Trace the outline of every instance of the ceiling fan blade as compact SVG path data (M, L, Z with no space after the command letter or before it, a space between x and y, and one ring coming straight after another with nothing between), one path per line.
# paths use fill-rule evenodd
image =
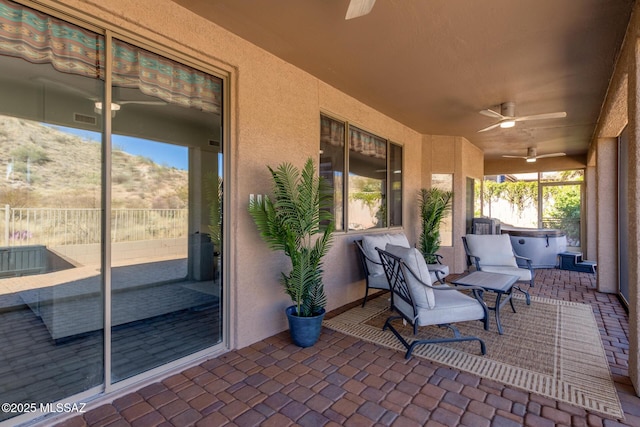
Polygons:
M506 117L495 111L488 109L484 109L486 110L481 110L479 113L485 116L502 120L503 119Z
M547 158L556 157L566 156L566 153L551 153L549 154L545 154L536 156L537 159L543 158Z
M482 129L478 131L478 133L488 131L495 128L500 126L500 123L497 123Z
M502 155L502 157L507 158L514 158L523 159L527 159L527 157L525 156L520 156L506 155Z
M66 84L64 82L58 81L45 77L38 76L32 80L37 81L46 85L52 86L64 91L70 92L93 101L97 100L100 95Z
M347 12L345 18L347 20L363 16L371 12L376 0L351 0L349 4Z
M556 112L554 113L547 113L527 116L517 117L513 120L517 121L540 120L546 119L563 118L567 116L567 112Z
M167 103L163 101L119 101L121 102L116 102L121 105L130 104L152 105L167 105Z

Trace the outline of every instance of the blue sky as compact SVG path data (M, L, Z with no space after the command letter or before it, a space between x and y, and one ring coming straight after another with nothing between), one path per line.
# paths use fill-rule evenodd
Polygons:
M151 159L157 164L178 168L176 169L188 170L188 149L185 147L138 138L113 134L112 139L112 143L113 147L130 154L143 156ZM88 139L100 142L101 138L101 134L97 132L59 126L50 126L62 131Z

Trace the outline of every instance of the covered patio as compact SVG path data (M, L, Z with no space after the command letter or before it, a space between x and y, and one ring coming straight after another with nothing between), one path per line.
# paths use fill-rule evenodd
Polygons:
M26 7L94 35L85 39L93 49L105 39L107 73L98 77L75 76L17 57L0 56L2 92L0 113L16 120L91 129L100 141L99 155L84 169L92 171L97 211L110 212L119 200L109 198L114 184L130 175L118 176L112 134L143 136L159 146L168 142L187 153L186 187L175 187L188 203L188 271L179 277L203 276L215 264L214 278L197 277L199 282L216 281L215 295L192 283L178 283L181 295L195 297L176 308L152 313L154 322L128 317L119 325L118 309L138 315L158 295L176 303L176 291L141 296L129 306L118 299L118 247L108 239L116 223L100 222L95 254L96 326L73 320L86 330L52 327L37 318L33 298L20 303L24 317L0 308L0 329L21 342L3 347L0 354L21 360L69 386L43 386L42 377L12 372L7 399L87 403L82 413L4 415L0 425L119 426L323 425L614 426L640 426L640 40L640 6L633 0L545 0L472 2L457 0L378 1L370 15L346 21L343 12L349 1L149 0L5 0L16 10ZM287 162L298 164L310 157L336 179L333 186L342 223L324 263L328 320L360 304L365 286L352 243L366 234L404 232L413 245L421 231L415 195L445 176L455 194L449 241L438 251L455 276L467 268L462 239L474 217L487 215L475 202L475 185L489 175L581 171L581 252L599 265L596 274L539 268L531 296L587 304L593 311L623 416L607 416L418 357L405 360L404 354L324 327L319 343L303 350L291 343L283 311L289 303L278 282L288 260L265 247L247 210L250 200L271 192L267 167ZM173 75L189 68L214 78L220 104L214 113L153 98L113 83L115 61L109 54L121 42L175 64ZM364 219L354 220L348 176L377 177L378 213L359 206ZM35 335L50 349L60 344L86 345L86 355L69 351L56 361L48 360ZM368 156L344 143L355 134L375 140L380 153ZM7 157L23 139L48 145L46 139L2 134ZM216 250L196 244L212 224L219 237ZM216 174L214 202L207 199L207 170ZM91 378L79 371L75 356L94 363ZM135 260L143 264L159 244L152 240ZM171 268L155 282L168 289L176 269ZM325 145L324 122L340 137ZM90 85L90 96L78 90L77 81ZM338 163L324 151L329 148L342 155ZM25 158L23 173L30 177L31 157ZM81 311L60 304L64 316ZM65 163L73 151L70 145L62 150ZM41 288L54 284L33 276ZM111 104L112 115L102 113L102 106ZM145 278L137 272L126 283ZM154 193L143 186L142 199Z
M363 426L386 425L411 426L516 426L520 425L537 426L571 425L576 426L640 426L640 398L636 396L628 375L628 316L615 296L596 292L594 274L541 268L536 275L536 285L531 295L590 304L595 315L624 414L624 420L617 420L472 375L416 357L406 360L403 353L365 342L324 328L320 340L315 346L304 349L292 345L288 333L284 332L177 372L161 381L152 383L116 398L111 403L89 408L85 414L60 422L59 427L138 425L143 426L221 426L226 425L301 426ZM345 310L347 306L329 313L335 315Z

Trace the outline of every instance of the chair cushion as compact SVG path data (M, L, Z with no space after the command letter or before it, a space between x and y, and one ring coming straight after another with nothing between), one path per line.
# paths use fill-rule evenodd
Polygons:
M484 319L485 313L480 303L474 298L464 294L456 290L436 291L438 303L436 307L432 309L418 308L417 326L436 325L467 321Z
M416 274L417 278L408 271L405 278L413 300L416 306L420 308L433 309L436 305L434 290L430 287L432 283L429 270L422 254L418 249L405 247L389 244L387 244L385 248L386 251L400 258L405 262L406 266Z
M379 262L380 258L378 252L374 249L377 247L381 249L385 248L387 243L392 243L399 246L410 247L408 240L403 233L390 234L387 233L383 234L363 235L362 244L365 254L368 258ZM385 276L384 270L382 265L373 263L366 259L367 266L370 274L375 276L380 275Z
M519 268L504 266L482 266L482 271L493 273L506 274L520 277L518 281L530 281L532 278L530 270L526 268Z
M509 234L489 235L483 235L467 234L466 239L470 254L480 257L480 265L484 271L485 265L502 266L518 267L513 251Z

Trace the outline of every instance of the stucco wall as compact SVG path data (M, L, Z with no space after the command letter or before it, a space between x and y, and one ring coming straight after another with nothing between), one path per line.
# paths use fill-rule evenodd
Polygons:
M424 135L425 150L429 150L431 154L429 159L425 158L423 168L426 180L430 178L431 173L453 174L454 187L453 214L454 221L453 238L453 247L441 247L439 253L444 257L443 262L449 266L452 272L461 273L467 268L466 259L461 238L466 232L466 181L468 177L481 180L484 176L483 151L464 138L452 136L430 135Z
M637 37L640 33L640 4L635 4L622 48L612 76L591 145L597 151L604 138L617 138L626 125L629 132L629 152L626 160L629 173L629 181L627 197L629 229L625 230L628 236L628 261L629 311L629 375L638 395L640 395L640 276L639 272L640 242L640 174L640 152L638 148L640 141L640 44ZM598 256L612 246L617 247L618 243L614 235L606 239L598 240ZM610 163L596 163L597 173L602 177L616 173L616 169L612 169ZM610 182L615 182L615 176L610 176L603 189L598 188L598 192L607 191ZM598 186L602 179L598 178ZM598 259L600 265L603 260Z
M169 1L163 0L140 0L133 2L126 0L64 0L62 4L75 8L123 29L185 54L228 73L230 77L230 107L231 127L226 133L230 140L230 160L231 180L226 188L231 192L230 251L230 268L226 272L230 280L231 346L238 349L288 328L283 310L290 302L279 285L280 271L288 267L288 261L283 255L270 252L261 240L247 211L249 195L268 193L270 189L266 164L275 166L286 160L300 166L310 155L317 159L319 144L319 115L321 111L346 119L362 128L404 145L404 222L410 241L415 242L417 212L413 195L422 187L422 135L383 115L291 65ZM360 235L337 233L334 246L325 261L325 280L329 311L362 297L364 284L360 276L352 241Z

